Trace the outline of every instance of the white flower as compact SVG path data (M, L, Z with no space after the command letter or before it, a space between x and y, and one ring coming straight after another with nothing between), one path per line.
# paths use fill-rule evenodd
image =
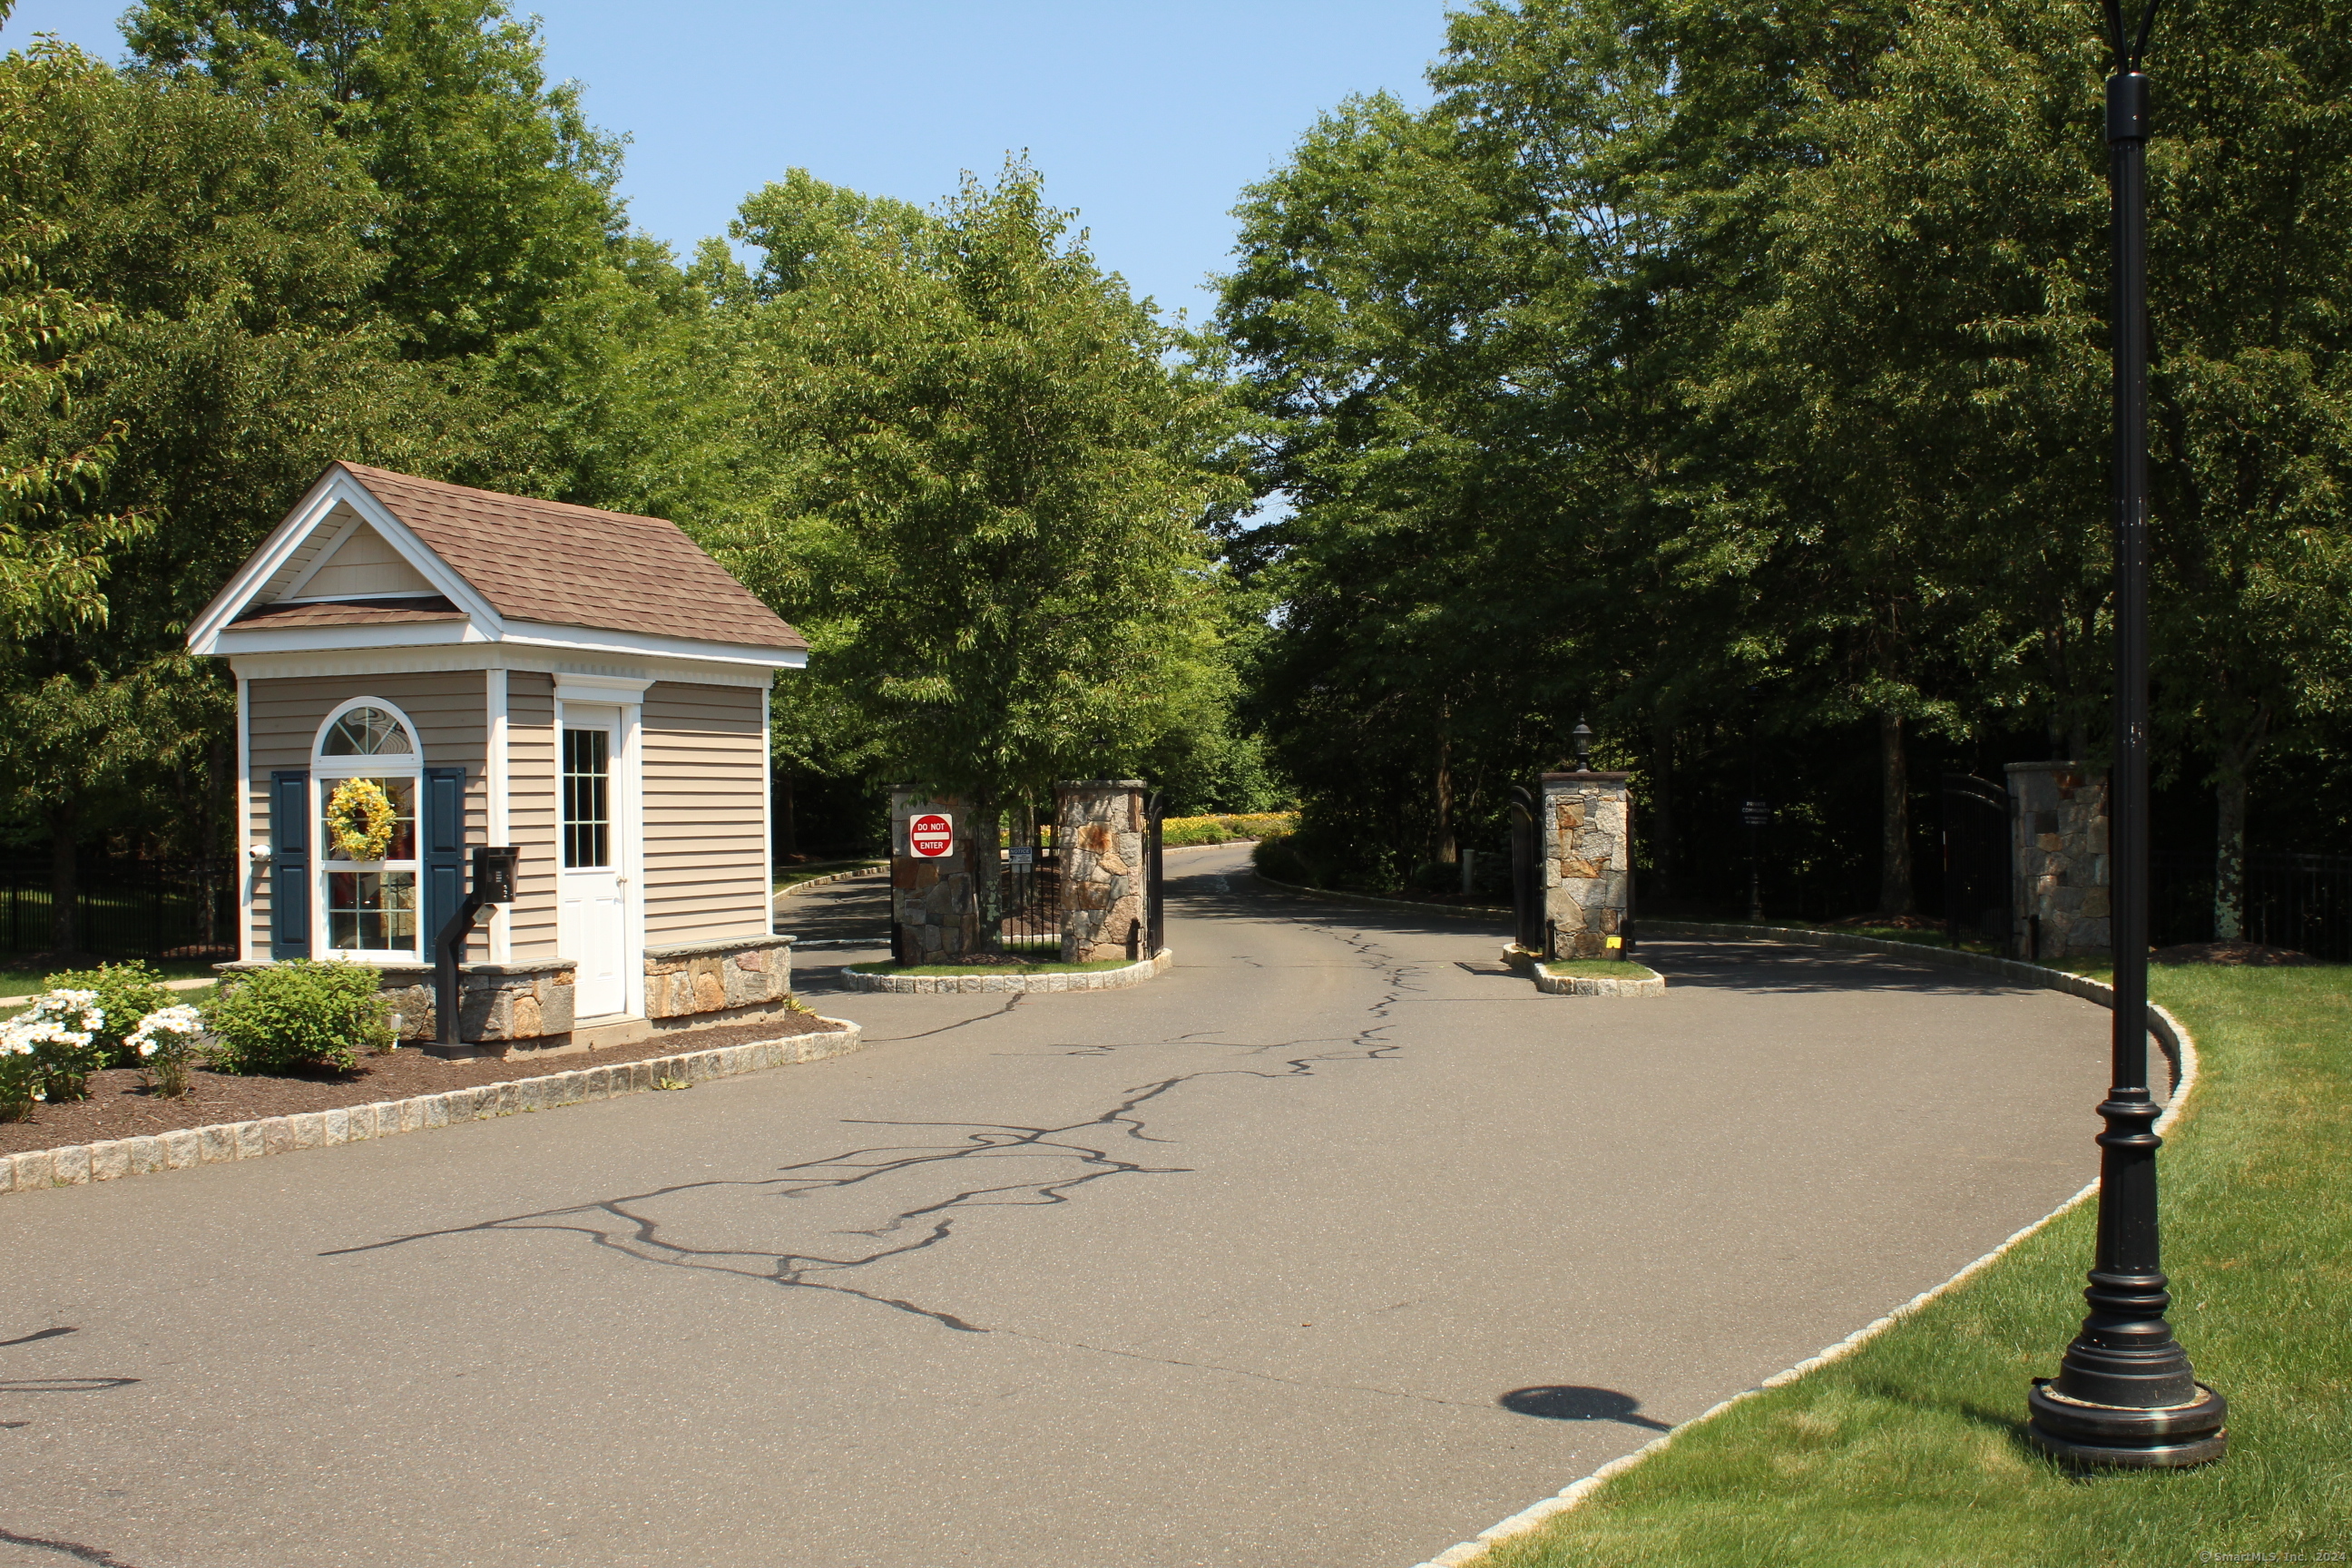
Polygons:
M142 1057L152 1057L157 1048L156 1036L160 1033L193 1037L202 1032L203 1025L199 1010L190 1005L179 1005L160 1009L146 1016L136 1029L125 1037L125 1044L135 1048Z

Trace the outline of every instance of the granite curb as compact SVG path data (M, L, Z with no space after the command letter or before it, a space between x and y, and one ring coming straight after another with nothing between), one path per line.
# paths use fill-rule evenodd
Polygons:
M772 896L779 899L803 890L857 877L887 872L890 869L889 862L885 860L793 883L776 891Z
M450 1125L709 1080L842 1055L863 1047L862 1026L830 1018L845 1026L841 1031L819 1032L361 1105L0 1156L0 1194L94 1182L365 1141Z
M841 970L843 983L851 991L904 994L981 994L1087 992L1119 989L1139 984L1172 968L1172 949L1162 948L1155 957L1112 970L1024 974L978 973L929 976L866 973L845 965Z
M1666 990L1665 977L1654 972L1647 979L1630 979L1559 975L1549 973L1528 953L1514 945L1507 945L1503 951L1504 962L1531 979L1539 992L1550 994L1586 996L1640 997L1663 996Z

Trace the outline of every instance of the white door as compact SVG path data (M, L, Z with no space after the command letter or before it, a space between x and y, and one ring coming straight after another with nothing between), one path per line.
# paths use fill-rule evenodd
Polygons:
M561 952L576 963L575 1015L583 1019L621 1013L626 1005L621 825L616 818L615 762L619 750L620 728L618 710L565 703L561 741L559 939Z

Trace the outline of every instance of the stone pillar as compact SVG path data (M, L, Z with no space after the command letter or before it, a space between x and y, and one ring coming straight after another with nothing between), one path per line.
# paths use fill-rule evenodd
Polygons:
M905 933L907 963L933 963L959 960L977 950L978 939L966 816L960 799L919 786L895 786L891 799L892 920ZM950 856L935 858L916 858L908 841L910 818L934 810L949 815L954 828L954 850Z
M2009 763L2005 773L2011 799L2015 955L2031 960L2106 956L2112 952L2107 779L2076 762Z
M1607 939L1623 932L1630 894L1631 821L1626 773L1566 772L1542 774L1540 808L1538 819L1545 910L1553 957L1589 958L1608 956Z
M1057 785L1056 844L1062 890L1064 960L1080 963L1122 957L1145 957L1148 865L1146 786L1138 780L1093 780Z

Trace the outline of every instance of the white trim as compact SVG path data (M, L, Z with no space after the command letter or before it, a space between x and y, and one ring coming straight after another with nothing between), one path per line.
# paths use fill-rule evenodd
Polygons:
M340 504L347 504L357 516L371 525L429 583L458 606L475 624L466 629L475 637L499 637L505 623L487 600L383 505L355 476L339 463L331 466L199 616L188 633L187 647L202 655L238 650L264 633L229 631L230 625ZM281 628L280 633L342 634L328 639L350 646L352 632L413 628ZM236 639L233 647L223 647L225 637Z
M772 687L761 693L762 725L762 826L761 863L764 931L774 935L775 889L773 791L772 708Z
M625 849L627 880L623 893L625 1007L633 1016L645 1016L644 955L646 941L644 795L642 773L644 746L642 696L621 705L624 752L621 769L621 809L614 814L625 826Z
M639 632L551 626L545 634L502 628L498 639L516 646L702 659L764 668L804 668L808 658L804 650L774 648Z
M225 626L199 646L192 637L192 649L200 654L290 653L492 642L517 648L541 648L641 658L689 659L761 669L806 668L807 655L803 650L749 647L739 645L639 633L560 627L562 635L519 634L477 618L351 625Z
M329 712L313 733L306 795L310 830L316 844L310 879L312 957L362 962L430 963L429 934L425 930L423 838L427 804L423 777L425 763L420 731L405 711L388 699L364 695L344 700ZM411 778L417 838L413 858L405 862L340 862L331 859L322 830L327 783L349 777L394 775ZM324 881L334 872L369 872L382 874L408 870L414 890L416 947L406 950L337 949L331 945ZM344 714L363 707L376 708L396 718L410 740L411 752L327 756L320 751L324 739Z
M436 646L457 643L486 643L493 640L474 625L461 619L353 626L230 627L216 635L208 645L194 648L197 654L236 654Z
M257 866L252 858L252 776L250 734L250 680L240 676L236 682L237 796L237 831L236 859L239 879L238 921L238 961L252 962L255 886L257 878L268 874L266 864Z
M554 696L560 701L625 705L641 701L644 693L658 679L559 672L555 677Z
M320 748L332 726L345 714L366 706L387 711L399 721L412 744L406 765L414 770L423 768L423 752L420 731L403 710L387 699L363 695L344 700L329 712L314 731L310 765L313 773L323 768L335 772L340 776L383 770L381 764L385 757L398 757L399 753L327 757ZM369 764L353 769L352 763Z
M498 668L560 676L575 674L719 686L767 687L775 672L771 668L638 656L601 659L577 654L478 641L433 647L240 652L231 656L231 668L238 676L255 679L318 678L478 670Z
M501 846L510 844L509 724L509 693L507 670L501 666L486 670L486 753L485 774L488 843ZM490 961L499 964L511 962L510 906L488 905Z

